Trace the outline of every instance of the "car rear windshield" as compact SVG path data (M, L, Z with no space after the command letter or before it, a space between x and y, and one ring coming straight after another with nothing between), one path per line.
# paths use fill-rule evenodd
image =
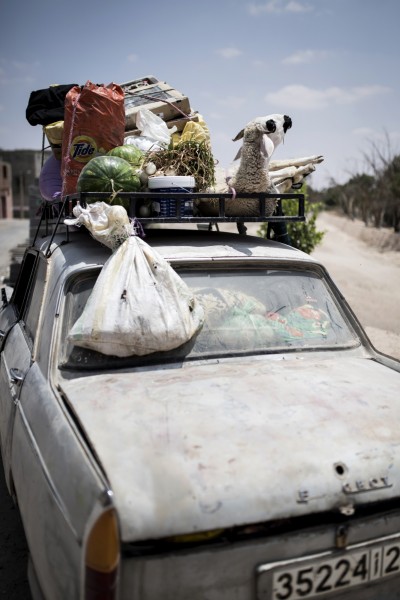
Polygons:
M205 319L200 331L188 342L173 350L166 352L157 352L143 356L115 357L72 345L68 340L68 333L84 309L97 277L94 273L74 279L68 288L63 323L60 366L68 368L98 369L103 368L120 368L189 360L306 350L346 348L354 346L359 342L336 298L319 272L299 270L282 270L258 268L212 269L198 269L177 270L180 276L192 290L204 309Z

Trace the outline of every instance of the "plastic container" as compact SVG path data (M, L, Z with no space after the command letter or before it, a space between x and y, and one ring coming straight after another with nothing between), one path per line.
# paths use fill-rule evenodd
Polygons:
M148 181L148 187L149 191L162 194L169 193L191 193L195 188L195 179L191 176L158 176L156 177L150 177ZM153 201L153 212L156 216L165 217L175 217L178 200L160 197L160 201ZM181 204L181 216L193 216L193 202L189 200Z

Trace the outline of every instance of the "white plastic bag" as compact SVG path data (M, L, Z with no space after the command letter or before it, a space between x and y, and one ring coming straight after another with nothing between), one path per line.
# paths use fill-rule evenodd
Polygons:
M134 355L145 355L153 352L171 350L190 340L203 324L205 312L189 288L164 258L138 237L129 237L111 256L103 267L82 314L72 328L68 338L76 345L95 350L104 354L122 357Z
M165 121L160 117L147 109L141 109L137 112L136 119L136 127L141 131L141 135L157 142L163 147L167 147L170 143L171 135L177 130L176 126L169 129Z
M129 136L125 138L124 144L128 145L132 145L140 150L145 153L151 151L158 151L164 148L158 142L153 139L143 136Z
M177 127L175 126L169 129L165 121L160 117L147 109L141 109L137 112L136 119L136 127L141 132L141 136L129 136L125 138L125 144L135 146L143 152L163 150L169 146L172 134L177 131Z
M129 219L126 209L118 205L110 205L104 202L95 202L84 208L78 203L73 209L74 219L65 219L64 224L71 226L79 226L84 225L95 239L101 243L114 250L131 235L135 234L133 225Z

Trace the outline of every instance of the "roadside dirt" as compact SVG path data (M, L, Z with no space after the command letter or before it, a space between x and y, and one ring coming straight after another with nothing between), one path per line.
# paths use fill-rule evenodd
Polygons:
M318 229L326 232L322 244L315 249L312 256L323 263L365 329L373 344L378 350L400 359L400 236L387 229L378 229L367 227L360 221L353 221L334 214L325 212L319 215L317 222Z

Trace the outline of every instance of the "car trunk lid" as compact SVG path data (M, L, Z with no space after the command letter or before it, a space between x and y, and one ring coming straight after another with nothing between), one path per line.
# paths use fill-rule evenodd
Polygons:
M339 358L310 356L305 359L291 355L277 360L265 358L218 361L152 370L103 374L62 381L62 390L85 431L107 474L119 514L123 540L128 541L152 539L297 516L335 509L345 510L356 502L372 502L390 498L397 493L391 482L400 477L400 443L398 434L400 374L368 359L351 356Z

